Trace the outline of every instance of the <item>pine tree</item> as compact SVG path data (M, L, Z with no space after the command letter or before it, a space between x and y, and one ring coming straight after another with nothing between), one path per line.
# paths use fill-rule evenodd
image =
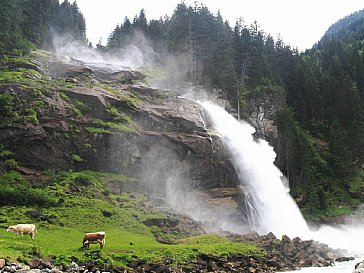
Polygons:
M20 54L29 51L32 47L32 45L24 36L21 26L25 19L23 12L23 8L20 0L14 0L10 1L6 0L0 0L0 7L1 5L0 14L0 54Z

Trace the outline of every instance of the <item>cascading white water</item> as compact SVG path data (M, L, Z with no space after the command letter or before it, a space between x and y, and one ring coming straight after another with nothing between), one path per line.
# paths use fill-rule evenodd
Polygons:
M259 234L265 234L272 231L276 236L286 235L293 236L308 234L309 230L307 225L296 204L289 194L289 189L282 182L282 174L274 164L276 155L272 148L266 141L262 140L255 141L252 135L255 129L247 123L242 121L240 122L220 107L209 102L202 102L201 104L206 111L213 126L219 133L234 161L240 180L248 189L256 211L255 227L253 227Z
M289 190L282 181L283 175L274 164L275 154L272 147L264 140L255 141L252 135L255 129L246 122L237 120L222 108L209 102L199 102L207 113L210 121L215 130L217 130L231 155L233 160L241 182L247 188L254 207L251 221L256 231L261 234L272 232L278 237L284 234L293 237L299 236L303 239L314 239L327 244L333 248L339 248L348 250L350 255L355 255L359 257L364 254L364 247L361 241L364 236L364 223L349 223L335 227L329 226L322 226L318 229L314 230L310 230L297 205L289 194ZM350 262L348 266L354 266Z
M355 255L358 259L344 263L340 263L333 268L308 268L301 271L311 273L332 272L351 272L354 268L355 263L361 261L364 251L364 247L361 241L364 236L364 223L352 223L335 227L327 226L322 226L318 229L314 231L310 230L307 224L294 201L289 194L289 190L284 184L282 180L282 174L274 164L275 154L272 147L266 142L262 140L255 141L252 135L255 129L244 121L239 122L222 108L209 102L204 102L199 104L201 104L207 113L212 126L218 131L221 137L232 157L241 182L246 186L253 204L252 214L250 218L256 218L250 220L254 226L253 229L262 234L272 231L276 236L280 236L284 234L294 237L299 236L304 239L314 239L327 244L333 248L339 248L347 250L349 255Z

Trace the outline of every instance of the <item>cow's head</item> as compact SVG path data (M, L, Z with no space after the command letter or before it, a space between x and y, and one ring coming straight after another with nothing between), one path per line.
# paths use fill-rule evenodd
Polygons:
M14 227L13 226L9 226L6 231L9 232L10 232L14 231Z

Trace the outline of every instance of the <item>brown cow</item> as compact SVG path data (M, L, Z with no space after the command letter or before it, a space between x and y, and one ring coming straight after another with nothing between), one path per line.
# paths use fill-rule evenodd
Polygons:
M83 242L83 247L88 249L90 244L94 244L99 243L100 245L101 250L105 244L105 240L106 234L105 232L97 232L93 233L87 233L84 235Z
M24 234L26 234L30 235L33 240L37 232L36 227L34 224L18 224L16 225L7 227L9 228L5 231L15 233L14 237L15 239L16 235L20 235L23 237Z

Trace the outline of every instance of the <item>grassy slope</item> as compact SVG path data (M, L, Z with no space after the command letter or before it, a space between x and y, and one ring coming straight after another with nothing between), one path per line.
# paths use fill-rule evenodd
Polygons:
M251 245L231 242L215 235L204 235L175 240L175 244L162 244L156 241L150 228L159 229L155 227L148 227L141 222L148 218L162 218L168 217L154 208L143 205L147 201L145 195L138 193L124 193L119 196L108 194L104 187L104 182L111 179L123 182L126 177L109 174L86 171L77 173L52 174L47 182L52 189L54 197L63 199L59 205L41 209L46 219L42 221L38 220L33 220L25 213L35 208L24 206L1 206L0 221L3 228L0 232L0 256L13 260L23 260L35 255L43 257L48 256L56 256L57 263L69 263L72 256L81 261L85 261L96 258L90 254L99 249L99 245L91 245L89 250L83 250L81 241L85 232L98 231L103 231L107 233L105 246L102 252L102 257L100 261L110 263L116 266L126 266L131 260L141 259L152 262L158 262L168 255L176 264L187 262L201 253L219 255L227 255L235 253L250 254L263 252ZM34 222L38 227L38 233L35 240L31 240L29 236L13 239L13 235L5 232L5 226L12 224L21 223L27 223ZM69 192L71 186L81 181L84 185L76 184L81 191ZM110 217L103 216L103 210L112 213Z

